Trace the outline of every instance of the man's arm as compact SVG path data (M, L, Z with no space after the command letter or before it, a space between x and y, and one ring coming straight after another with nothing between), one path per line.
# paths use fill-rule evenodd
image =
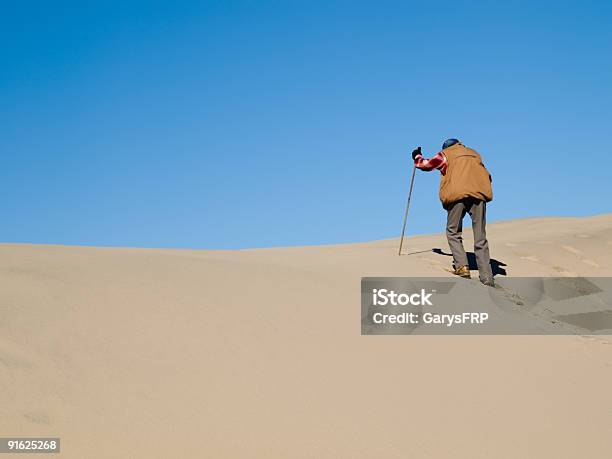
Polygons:
M413 152L413 157L415 166L421 170L430 171L436 169L440 170L443 175L446 170L447 161L445 155L441 152L437 153L436 155L429 159L425 159L421 153L419 148Z

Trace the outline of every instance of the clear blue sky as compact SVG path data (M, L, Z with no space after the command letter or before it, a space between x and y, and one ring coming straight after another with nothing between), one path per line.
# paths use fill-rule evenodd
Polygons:
M444 138L456 137L481 152L494 178L495 201L489 207L489 220L548 215L586 215L611 211L612 43L612 1L579 1L566 2L357 1L71 2L3 2L0 18L0 213L0 241L121 246L232 248L350 242L399 236L407 192L411 150L420 144L428 155L438 151ZM438 172L417 175L408 233L442 232L446 216L437 199Z

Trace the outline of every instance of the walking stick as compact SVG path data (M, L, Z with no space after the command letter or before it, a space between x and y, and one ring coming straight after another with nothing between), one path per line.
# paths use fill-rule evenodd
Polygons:
M412 176L411 180L409 193L405 212L405 216L402 230L399 249L398 254L398 256L401 256L402 249L407 220L411 198L416 170L416 164L413 168Z

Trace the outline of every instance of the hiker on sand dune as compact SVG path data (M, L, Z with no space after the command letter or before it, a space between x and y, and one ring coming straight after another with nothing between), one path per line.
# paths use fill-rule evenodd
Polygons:
M493 276L490 261L488 242L486 236L486 203L492 200L491 176L485 167L479 154L474 150L465 146L456 139L448 139L443 143L442 150L430 159L423 159L420 146L411 153L416 167L425 171L437 169L441 172L440 188L439 197L448 214L446 232L449 245L453 258L453 273L464 278L471 278L467 256L462 241L462 221L467 212L471 216L474 238L474 250L479 271L480 282L488 286L494 286Z

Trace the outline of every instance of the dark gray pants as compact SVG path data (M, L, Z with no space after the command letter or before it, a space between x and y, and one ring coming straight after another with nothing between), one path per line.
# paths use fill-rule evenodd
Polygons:
M486 238L486 202L472 198L468 198L457 202L451 205L447 210L448 212L446 233L450 249L452 253L455 267L464 266L468 266L468 261L462 240L462 228L464 216L468 213L471 217L474 237L474 250L479 271L480 280L485 281L493 278L490 261L488 242Z

